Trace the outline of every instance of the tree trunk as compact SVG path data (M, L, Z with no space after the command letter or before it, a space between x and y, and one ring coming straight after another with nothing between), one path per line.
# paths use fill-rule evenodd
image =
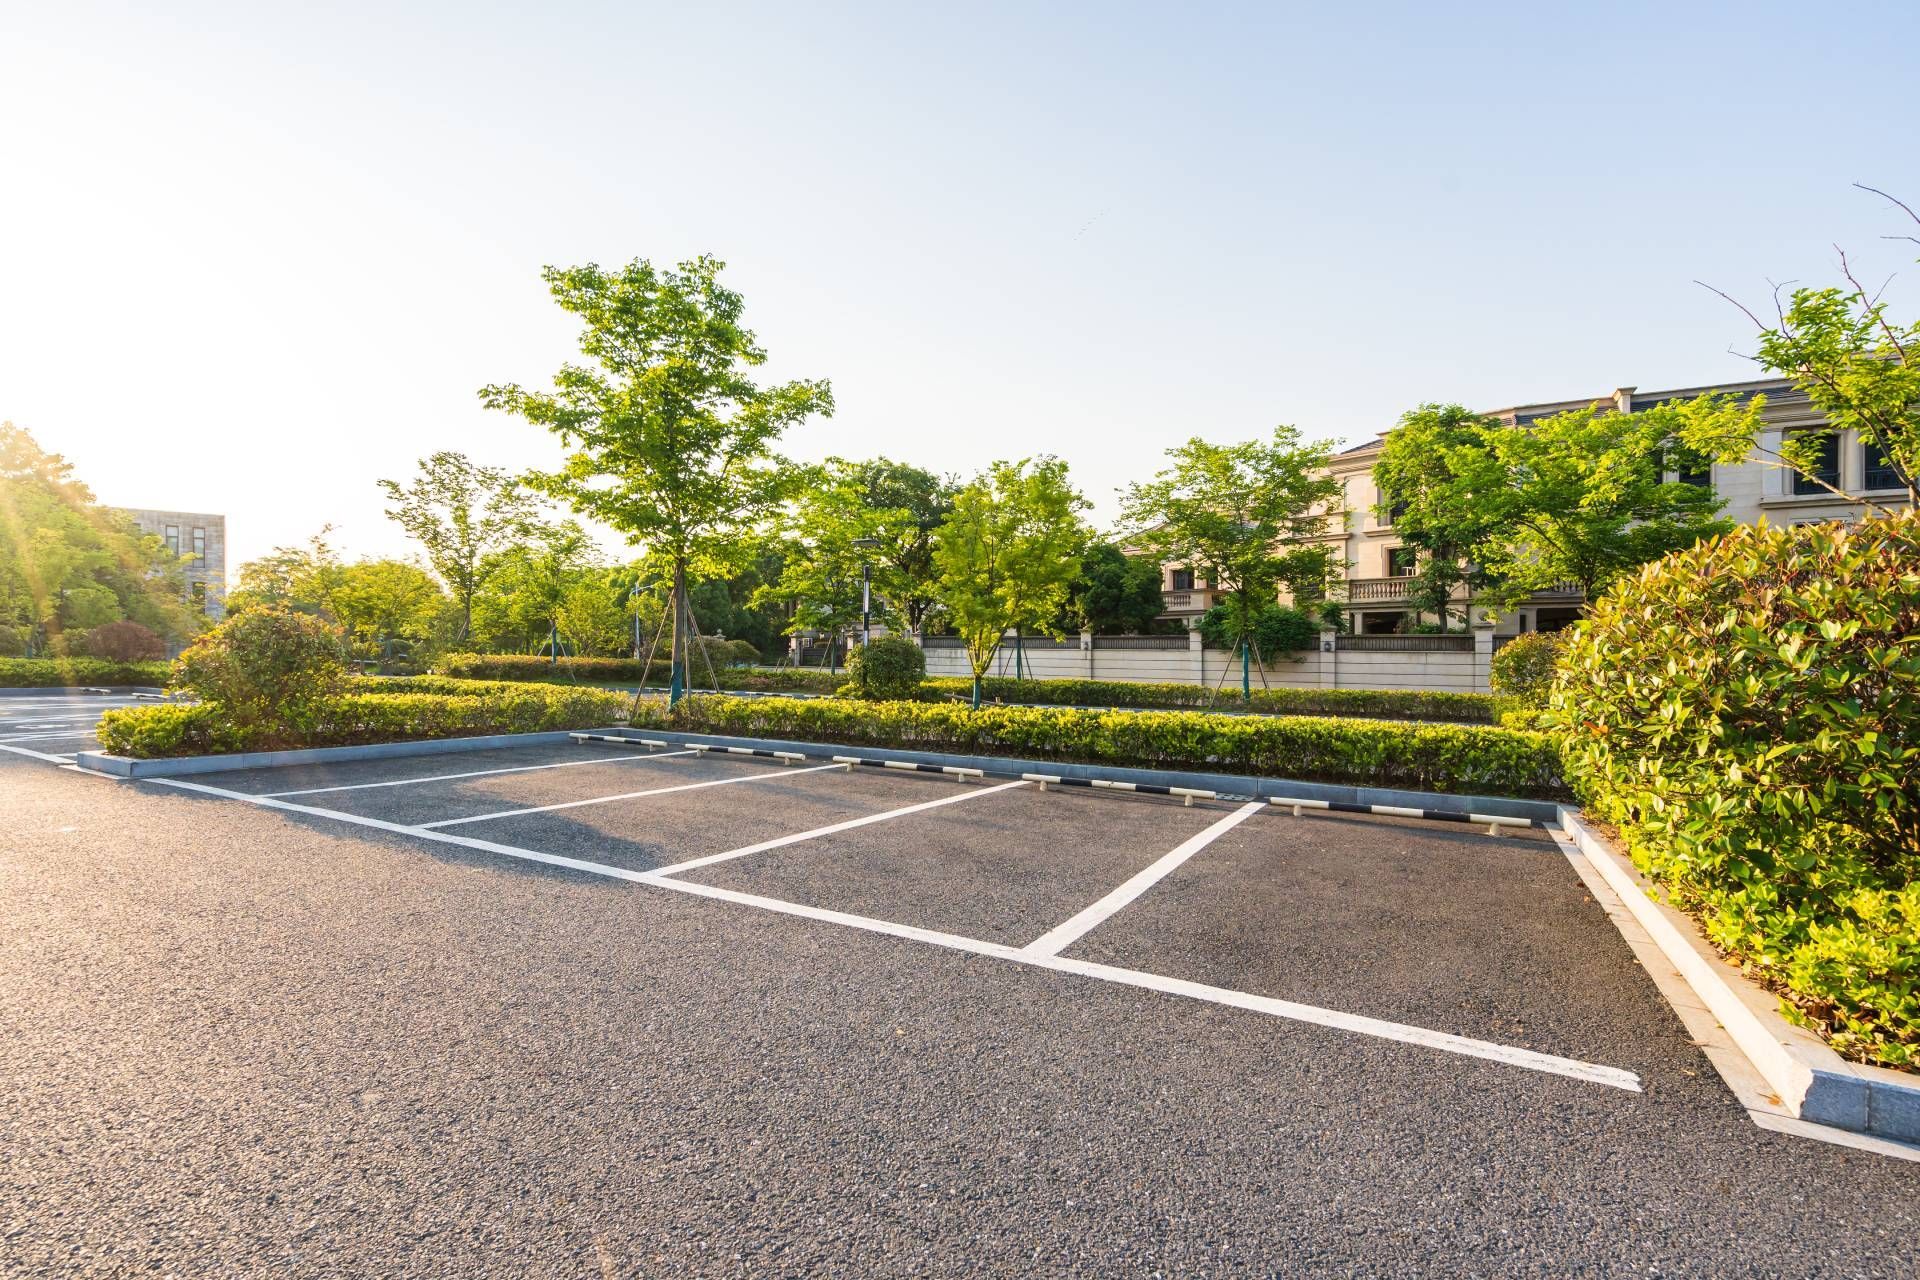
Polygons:
M670 708L678 705L686 694L688 686L689 629L687 625L687 612L685 562L683 558L676 557L673 570L672 598L673 623L669 699Z

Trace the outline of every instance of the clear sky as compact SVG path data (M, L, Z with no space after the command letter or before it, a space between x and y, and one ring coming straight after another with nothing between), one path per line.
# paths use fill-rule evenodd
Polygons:
M1829 281L1837 239L1913 306L1913 253L1877 237L1901 228L1860 180L1920 202L1913 91L1920 72L1920 4L1875 4L719 5L97 5L66 1L0 10L0 412L71 458L104 501L228 513L231 565L332 522L349 555L406 552L372 482L441 447L514 468L552 463L558 447L537 429L478 408L481 384L544 381L572 349L573 330L537 279L541 264L721 256L780 377L830 377L840 410L789 437L797 457L886 455L948 472L1045 450L1063 455L1104 520L1117 487L1153 471L1164 447L1190 435L1243 439L1284 421L1339 443L1371 437L1422 400L1498 405L1748 377L1742 318L1689 281L1700 276L1758 303L1772 280Z

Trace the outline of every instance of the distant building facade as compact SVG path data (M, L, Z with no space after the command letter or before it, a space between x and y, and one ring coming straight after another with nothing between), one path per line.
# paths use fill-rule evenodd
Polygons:
M1669 479L1708 486L1724 501L1723 516L1738 523L1783 525L1862 519L1868 496L1884 507L1906 507L1908 495L1884 457L1861 442L1853 431L1832 432L1804 393L1783 378L1648 392L1625 386L1605 396L1516 406L1488 414L1517 428L1555 414L1610 401L1617 412L1627 414L1712 391L1746 399L1766 395L1755 453L1733 465L1714 464L1704 473L1669 475ZM1344 562L1348 621L1355 634L1403 632L1417 621L1405 602L1416 568L1414 549L1404 546L1392 527L1391 515L1374 511L1381 497L1371 475L1388 433L1379 438L1334 455L1328 472L1343 488L1339 509L1330 513L1326 538ZM1558 629L1579 618L1586 600L1577 584L1567 583L1536 594L1494 619L1496 634ZM1810 432L1824 434L1822 478L1849 494L1845 499L1765 459L1786 435ZM1167 616L1195 621L1220 595L1185 569L1168 565L1162 577ZM1456 608L1483 626L1492 616L1462 588L1455 593Z
M123 508L122 513L132 519L142 533L160 538L171 553L184 558L183 564L190 601L211 619L223 618L226 575L225 518L222 514Z

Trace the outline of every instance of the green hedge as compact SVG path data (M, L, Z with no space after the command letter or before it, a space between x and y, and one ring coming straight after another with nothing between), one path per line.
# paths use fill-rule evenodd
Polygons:
M97 732L104 749L117 754L146 758L334 746L597 727L624 721L630 700L625 694L592 688L572 689L520 684L478 695L350 692L325 704L312 731L296 736L263 728L243 728L230 723L215 704L166 704L106 711ZM658 717L653 708L643 708L638 723L651 723Z
M447 654L434 662L434 675L495 681L639 683L645 669L648 682L664 686L670 674L668 663L657 658L650 667L638 660L609 658L563 658L555 663L540 655ZM845 673L834 675L819 669L783 668L730 668L716 664L715 672L722 689L743 691L832 693L846 678ZM696 686L704 686L709 678L704 664L695 661Z
M172 665L163 661L120 662L91 658L0 658L0 688L47 688L93 686L165 686L171 681Z
M1617 827L1636 863L1700 919L1707 936L1750 973L1788 996L1790 1013L1824 1033L1842 1054L1892 1067L1920 1067L1920 512L1893 517L1786 529L1744 527L1663 559L1615 585L1572 633L1560 658L1546 718L1565 735L1567 770L1584 804Z
M989 678L982 682L984 697L991 701L1147 709L1247 710L1272 715L1356 716L1375 719L1429 720L1492 724L1497 713L1496 699L1491 695L1473 693L1346 689L1255 689L1250 703L1241 702L1237 688L1217 691L1198 685L1068 679L1028 680ZM970 696L971 682L964 678L935 678L924 685L933 697Z
M1564 797L1556 747L1546 735L1483 726L1406 724L1350 719L1239 716L1141 711L1101 711L1054 707L968 707L942 703L747 699L707 695L688 698L672 716L672 726L686 731L1133 766L1240 773L1315 781L1434 791L1544 798Z

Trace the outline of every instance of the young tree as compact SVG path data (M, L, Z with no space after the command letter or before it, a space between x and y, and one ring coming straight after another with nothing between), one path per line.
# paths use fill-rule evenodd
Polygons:
M1173 463L1147 482L1134 484L1123 494L1122 519L1130 545L1200 572L1227 594L1236 645L1241 650L1243 697L1251 699L1249 652L1260 611L1275 603L1283 581L1326 581L1335 557L1330 548L1307 540L1323 535L1340 486L1325 473L1331 450L1325 443L1303 444L1296 429L1281 425L1269 439L1219 446L1196 437L1167 452Z
M489 589L476 598L475 630L492 647L509 647L526 653L546 649L557 661L562 614L571 588L583 577L602 573L595 546L583 526L570 519L549 523L530 518L521 522L513 544L484 561L481 571Z
M432 568L450 592L462 612L457 641L466 641L472 626L473 600L481 585L481 568L489 554L501 549L531 511L515 480L505 470L477 465L458 452L440 451L420 460L416 477L405 487L390 479L377 482L392 504L385 513L421 545Z
M1737 306L1758 329L1757 363L1770 372L1789 378L1835 430L1853 429L1865 446L1877 450L1905 489L1909 506L1920 506L1920 318L1901 324L1890 319L1879 293L1867 294L1843 251L1838 264L1848 286L1793 290L1784 308L1775 296L1776 321L1770 325L1719 289L1713 291ZM1738 409L1723 404L1714 411L1694 410L1682 425L1681 437L1689 446L1724 463L1737 463L1754 453L1838 495L1858 500L1884 516L1892 510L1868 497L1855 498L1820 475L1820 433L1796 433L1772 448L1759 432L1764 397L1755 397ZM1920 227L1920 214L1902 202L1870 187L1860 188L1888 199ZM1920 235L1888 236L1920 244Z
M1471 562L1482 576L1481 595L1506 607L1553 584L1572 581L1592 600L1617 576L1731 527L1717 516L1722 504L1708 488L1666 478L1666 472L1693 470L1702 459L1676 442L1687 415L1715 412L1711 396L1689 405L1667 404L1623 416L1605 402L1513 427L1453 406L1424 406L1403 418L1401 427L1389 435L1374 475L1400 536L1435 558Z
M1141 634L1150 631L1165 607L1160 564L1149 556L1127 556L1119 547L1106 541L1089 545L1082 559L1078 580L1073 584L1062 620L1065 624L1098 634Z
M561 471L528 477L533 487L571 502L577 511L605 522L671 565L674 644L670 693L676 701L688 686L688 573L721 572L741 561L757 528L774 513L792 486L792 472L773 450L783 431L813 414L831 415L833 403L827 382L802 380L762 388L748 375L767 355L742 323L743 299L718 282L723 263L704 256L665 271L640 258L611 273L595 265L542 271L558 305L582 319L581 346L590 364L563 366L553 392L529 391L515 384L487 386L479 394L488 407L517 414L556 433L571 451Z
M331 598L344 566L327 539L333 528L327 524L303 546L280 546L260 558L240 564L236 588L227 597L227 613L232 614L263 607L335 618Z
M872 552L872 579L875 593L908 630L921 631L939 607L933 552L935 534L952 510L959 487L957 479L882 458L855 463L840 462L841 481L854 489L864 512L861 535L879 544Z
M447 599L435 578L416 564L394 559L371 559L344 566L338 570L328 601L330 612L351 639L381 649L383 658L392 642L401 641L416 645L431 636L435 622Z
M1472 549L1501 531L1503 515L1497 504L1478 505L1470 501L1447 504L1430 495L1458 482L1447 472L1448 460L1457 450L1477 459L1476 447L1488 432L1503 429L1499 421L1454 405L1425 404L1403 415L1375 465L1373 476L1382 500L1374 510L1381 519L1389 521L1402 543L1417 550L1418 572L1408 586L1407 603L1416 614L1437 613L1443 630L1450 624L1454 591L1463 585L1485 592L1494 585L1486 572L1469 559Z
M1089 505L1068 482L1066 463L1054 457L995 463L957 494L952 512L937 533L932 555L941 602L966 647L973 678L973 706L980 704L981 683L1010 630L1028 628L1058 636L1057 617L1078 574L1087 531L1079 514Z

